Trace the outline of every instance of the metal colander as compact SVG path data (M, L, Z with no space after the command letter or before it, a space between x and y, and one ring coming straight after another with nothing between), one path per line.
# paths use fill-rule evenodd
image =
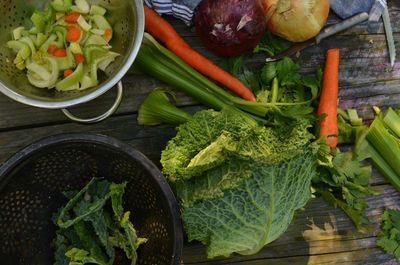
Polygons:
M138 264L174 265L180 262L183 241L182 231L177 203L173 194L165 179L155 165L142 154L128 146L114 139L102 136L81 134L67 134L47 138L27 147L12 157L0 167L0 259L2 265L49 265L54 263L54 249L52 243L55 236L56 227L51 220L52 215L58 208L66 203L66 199L60 192L68 190L78 190L84 187L92 177L103 177L108 180L120 183L126 180L128 184L124 195L124 211L131 211L131 218L139 236L150 239L138 249ZM117 264L130 264L127 260Z
M13 63L15 55L11 49L9 49L6 43L12 39L12 30L19 26L24 26L29 29L32 25L30 18L35 8L45 10L51 1L41 0L0 0L0 91L13 99L22 103L38 107L56 109L61 109L69 107L89 101L103 94L116 84L123 76L127 71L133 62L140 47L144 30L144 17L143 4L141 0L86 0L90 4L95 4L103 6L107 9L106 17L113 27L113 37L110 43L112 46L112 50L122 55L116 58L116 61L107 68L107 72L103 75L99 75L100 81L98 86L82 91L64 91L60 92L53 89L36 88L29 83L25 71L18 70ZM122 96L122 85L118 86L121 91L118 95L117 104L114 104L113 111L117 108Z

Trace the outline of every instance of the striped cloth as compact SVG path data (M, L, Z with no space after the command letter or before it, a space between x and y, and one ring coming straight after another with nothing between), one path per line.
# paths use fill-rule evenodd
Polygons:
M155 10L159 15L166 14L171 15L184 21L186 25L191 26L192 24L194 13L196 8L202 0L144 0L147 6Z
M184 21L186 25L191 26L193 23L193 18L196 8L200 4L202 0L143 0L148 6L156 11L159 15L165 14L172 15ZM368 12L375 0L330 0L330 6L332 10L342 18L346 18L365 11Z

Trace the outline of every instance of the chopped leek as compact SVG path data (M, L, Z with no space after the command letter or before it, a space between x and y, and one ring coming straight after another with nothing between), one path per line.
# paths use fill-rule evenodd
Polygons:
M25 28L22 26L18 27L13 30L13 36L14 40L17 40L21 38L22 36L22 32L23 32Z
M73 42L71 43L70 44L70 49L73 54L83 54L83 52L80 45L78 44L80 43Z
M59 72L57 63L55 59L50 57L44 57L44 59L48 60L50 64L51 68L51 72L50 77L49 79L41 79L35 78L35 77L29 70L27 76L30 83L37 87L42 88L49 88L54 87L58 77L58 72Z
M79 13L81 13L85 14L89 13L90 9L90 7L87 1L85 0L75 0L75 3L79 11Z
M48 80L51 78L51 74L49 72L45 67L38 64L34 62L31 63L26 66L26 67L28 70L35 74L40 78L44 80Z
M82 29L87 32L92 28L92 26L86 22L86 21L82 15L78 18L77 22Z

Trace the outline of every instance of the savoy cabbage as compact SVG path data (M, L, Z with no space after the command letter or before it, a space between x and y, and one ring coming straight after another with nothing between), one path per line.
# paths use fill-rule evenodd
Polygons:
M279 237L288 227L296 210L304 206L311 197L310 184L316 173L316 149L309 141L314 137L308 130L310 122L306 120L298 120L285 127L266 127L253 120L248 116L234 110L227 108L221 111L203 110L194 114L192 119L178 127L178 132L161 154L161 160L164 175L168 178L173 187L182 207L182 218L189 240L199 240L207 246L207 253L210 258L221 255L228 256L233 253L252 254L260 250L263 246Z

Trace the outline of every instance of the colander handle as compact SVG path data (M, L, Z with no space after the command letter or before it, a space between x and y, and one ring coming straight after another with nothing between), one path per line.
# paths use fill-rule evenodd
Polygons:
M85 119L79 118L75 116L68 110L64 108L60 110L64 113L64 115L67 117L71 120L76 122L88 124L91 124L99 122L107 118L113 114L118 108L121 102L123 94L123 88L122 83L120 80L117 85L118 91L117 97L116 100L110 109L104 113L96 117L92 118Z

